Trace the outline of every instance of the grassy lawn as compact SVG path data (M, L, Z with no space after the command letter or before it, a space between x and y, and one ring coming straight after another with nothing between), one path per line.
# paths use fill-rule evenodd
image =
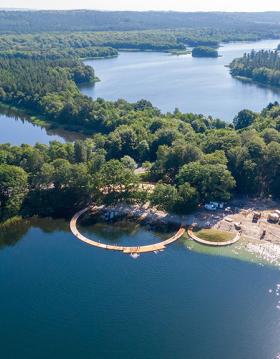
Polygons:
M233 233L220 231L215 229L204 229L194 232L196 236L204 240L211 242L223 242L231 240L235 237L235 234Z

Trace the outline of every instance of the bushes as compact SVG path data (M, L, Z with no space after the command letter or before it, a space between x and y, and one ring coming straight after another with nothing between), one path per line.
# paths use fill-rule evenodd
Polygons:
M17 215L21 208L28 186L27 182L28 176L26 172L22 168L15 166L10 166L3 163L0 167L0 219L4 220L12 216Z
M215 49L210 47L202 46L197 46L199 47L195 47L192 51L192 56L195 57L211 57L215 58L218 57L218 51Z

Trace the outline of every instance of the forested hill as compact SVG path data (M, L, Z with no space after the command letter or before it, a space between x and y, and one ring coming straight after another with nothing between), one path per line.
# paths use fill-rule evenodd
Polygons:
M238 41L253 41L263 39L280 37L280 13L263 13L259 14L233 13L190 13L168 12L109 12L82 10L67 11L1 11L0 12L0 51L21 51L51 52L48 57L55 58L60 56L95 57L109 57L118 55L116 50L146 50L165 51L184 50L186 45L191 46L204 46L217 47L221 42Z
M25 33L47 31L100 31L117 30L121 31L134 30L154 29L189 28L213 28L227 31L230 29L238 29L243 32L255 32L262 31L267 34L276 30L280 25L280 12L252 13L231 13L213 12L209 13L205 12L190 13L182 12L165 12L151 11L147 12L115 11L100 11L84 10L62 11L6 11L2 10L0 13L0 32L23 32Z
M269 85L280 87L280 57L278 51L266 51L263 50L259 51L252 51L251 53L245 54L242 58L238 58L232 61L230 65L231 73L234 76L247 78L252 80L258 82Z

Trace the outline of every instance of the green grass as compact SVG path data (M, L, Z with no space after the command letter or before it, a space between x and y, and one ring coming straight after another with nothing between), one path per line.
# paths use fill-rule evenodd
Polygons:
M225 242L233 239L235 235L234 233L219 231L221 230L211 229L201 229L203 230L196 231L195 234L198 237L204 240L211 242Z

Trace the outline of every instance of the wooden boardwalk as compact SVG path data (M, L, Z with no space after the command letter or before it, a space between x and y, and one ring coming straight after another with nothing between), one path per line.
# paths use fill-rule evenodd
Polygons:
M80 216L94 208L90 206L76 213L73 217L70 222L70 228L73 234L80 240L90 245L108 250L121 251L128 254L134 254L158 251L166 248L166 246L176 241L185 233L185 228L181 227L174 236L171 237L164 241L149 245L132 247L127 246L109 245L92 240L84 236L78 231L77 226L77 222Z
M207 241L202 239L198 237L193 233L192 229L188 229L188 234L190 238L199 243L204 245L220 247L224 246L228 246L233 244L239 241L240 237L241 237L240 233L237 233L237 234L232 240L221 242Z

